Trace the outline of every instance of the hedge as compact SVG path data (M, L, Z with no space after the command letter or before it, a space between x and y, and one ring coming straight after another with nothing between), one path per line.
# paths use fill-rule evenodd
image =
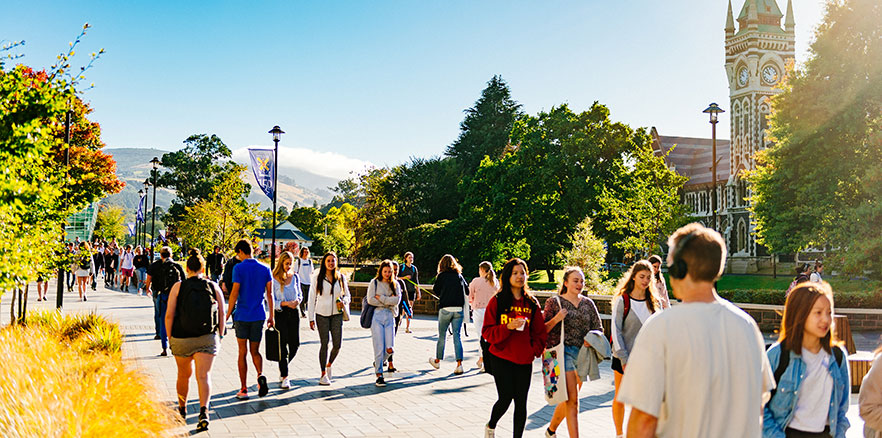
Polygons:
M785 301L785 291L779 290L759 289L761 290L726 290L718 291L718 294L725 299L735 303L767 304L772 305L784 305ZM865 309L874 308L882 308L882 291L840 291L834 293L834 301L835 307L842 308L861 308Z

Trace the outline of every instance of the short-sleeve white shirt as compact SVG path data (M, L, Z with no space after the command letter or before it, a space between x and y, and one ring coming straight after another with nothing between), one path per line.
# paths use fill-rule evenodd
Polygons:
M727 301L720 298L711 303L685 303L655 314L645 322L635 341L618 395L619 401L658 418L657 436L683 438L724 437L760 437L762 433L762 410L770 389L774 387L774 377L764 350L764 340L756 324L750 316Z

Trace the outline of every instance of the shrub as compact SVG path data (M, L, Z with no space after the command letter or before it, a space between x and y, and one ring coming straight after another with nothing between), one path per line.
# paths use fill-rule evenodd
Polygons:
M119 354L123 343L123 336L117 325L100 315L94 312L70 315L63 315L57 311L45 311L41 312L30 312L27 316L26 325L40 329L47 334L56 337L62 342L84 351L99 351L109 354Z
M143 375L126 368L120 355L92 352L118 349L115 344L91 351L67 346L51 325L69 318L35 314L30 327L16 326L0 331L0 357L4 358L0 366L0 436L95 437L117 436L124 437L140 437L171 436L174 429L181 426L180 419L168 408L156 401L160 399ZM106 326L98 325L83 334L85 340L109 330ZM80 322L90 321L95 322L95 318L78 318Z
M772 305L784 305L785 301L785 291L777 290L760 289L758 290L730 290L718 291L718 294L725 299L735 303L769 304ZM836 308L882 308L882 291L834 291L834 303Z

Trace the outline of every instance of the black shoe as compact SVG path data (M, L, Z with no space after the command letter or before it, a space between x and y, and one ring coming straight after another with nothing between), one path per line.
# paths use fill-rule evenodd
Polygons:
M397 372L397 369L393 367L392 368L391 366L387 368L387 372L392 373Z
M207 411L206 407L201 407L200 410L199 419L196 430L199 431L204 431L208 430L209 422Z
M162 349L164 350L159 354L159 356L164 357L168 356L167 350L166 349Z
M258 377L258 393L259 397L263 397L267 395L269 390L266 378L266 377L262 375Z
M155 335L154 340L159 340L160 338L160 336L159 335Z
M186 407L178 407L178 411L182 418L185 419L186 419Z
M386 385L386 383L383 376L378 376L377 379L375 383L377 387L385 387Z

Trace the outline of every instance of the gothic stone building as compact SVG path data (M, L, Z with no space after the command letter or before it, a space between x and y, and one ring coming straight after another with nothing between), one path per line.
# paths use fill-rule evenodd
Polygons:
M696 220L710 226L712 221L711 196L717 197L717 228L726 240L730 257L728 271L733 272L754 272L770 261L767 250L756 243L748 209L749 190L743 178L743 172L755 169L754 153L767 147L767 117L770 112L769 97L776 94L786 66L794 60L795 46L794 19L791 0L787 1L786 18L774 0L745 0L736 21L733 15L732 5L730 0L725 29L725 67L730 93L730 141L717 140L717 186L712 188L711 167L711 139L664 136L652 128L653 146L658 153L666 153L675 145L667 158L669 166L689 179L683 188L682 201L690 206Z

